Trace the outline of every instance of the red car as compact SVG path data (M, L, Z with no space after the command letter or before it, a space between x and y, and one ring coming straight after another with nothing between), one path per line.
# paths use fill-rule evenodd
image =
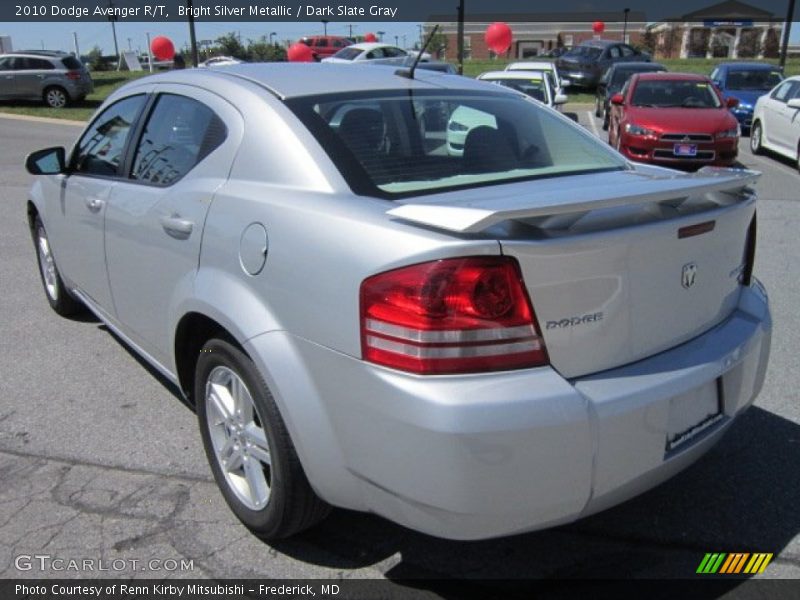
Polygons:
M740 134L737 120L728 109L738 103L735 99L725 100L709 78L702 75L659 72L634 74L620 92L611 98L611 112L609 124L609 143L630 160L674 166L684 165L694 167L705 165L728 166L736 161Z
M298 41L308 46L312 49L314 60L319 61L334 54L343 48L353 44L350 39L339 36L305 36Z

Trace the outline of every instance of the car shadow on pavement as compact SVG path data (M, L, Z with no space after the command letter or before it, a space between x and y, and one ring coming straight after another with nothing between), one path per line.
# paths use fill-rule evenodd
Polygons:
M297 560L334 568L353 569L374 566L388 578L416 588L434 590L444 580L475 580L485 587L489 579L497 582L499 593L515 581L524 586L526 580L579 579L661 579L684 578L697 582L696 570L707 552L759 552L779 554L800 530L800 425L754 406L734 424L720 443L692 467L660 486L621 505L569 525L543 531L478 542L453 542L414 532L375 516L337 509L324 523L305 533L272 546ZM724 587L740 585L747 578L724 579Z

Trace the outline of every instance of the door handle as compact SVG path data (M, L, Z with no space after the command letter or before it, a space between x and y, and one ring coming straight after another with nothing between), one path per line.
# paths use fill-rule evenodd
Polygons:
M178 239L185 239L189 237L192 232L194 224L191 220L181 219L179 215L174 215L170 217L162 217L160 221L163 228L169 235Z
M86 198L86 204L87 208L92 212L99 212L103 207L105 203L102 199L96 198Z

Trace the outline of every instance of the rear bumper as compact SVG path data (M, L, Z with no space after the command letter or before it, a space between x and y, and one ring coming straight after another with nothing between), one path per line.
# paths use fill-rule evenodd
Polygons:
M323 498L338 506L375 512L413 529L451 539L479 539L528 531L573 520L614 505L660 483L696 460L719 439L733 419L752 403L763 383L770 347L771 321L765 292L759 285L743 290L738 307L723 323L688 343L629 366L569 381L550 368L466 376L420 377L381 368L278 331L251 339L247 346L275 394L311 484ZM711 425L670 452L666 450L668 433L674 427L675 413L706 398L710 386L720 390L720 412Z

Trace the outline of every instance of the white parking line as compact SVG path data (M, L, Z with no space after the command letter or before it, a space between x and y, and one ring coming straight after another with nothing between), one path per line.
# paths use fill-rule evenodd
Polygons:
M592 111L586 111L590 125L594 135L598 138L602 137L601 136L595 121L594 115Z

